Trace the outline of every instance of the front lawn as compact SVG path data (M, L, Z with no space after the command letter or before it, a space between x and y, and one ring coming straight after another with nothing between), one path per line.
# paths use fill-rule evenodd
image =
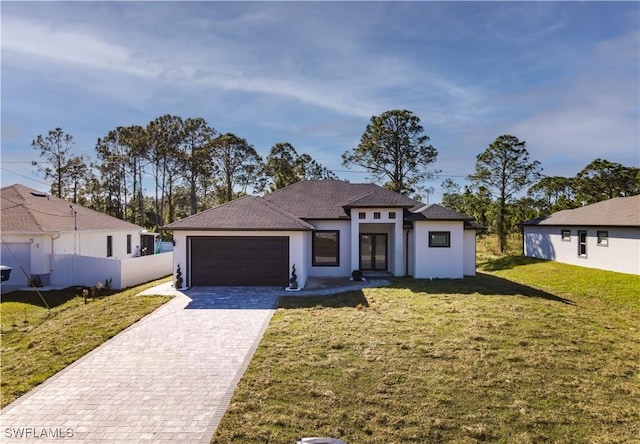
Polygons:
M142 291L167 281L166 278L121 291L109 292L103 290L85 304L81 291L74 288L58 291L40 292L51 309L50 313L38 294L34 292L15 292L3 295L0 305L2 346L1 353L1 403L3 407L146 315L171 299L163 296L135 296Z
M522 443L638 442L640 429L640 309L638 305L640 278L567 266L558 270L555 263L514 258L486 264L487 272L462 280L419 281L399 278L389 288L361 290L332 297L284 297L212 441L216 443L292 443L302 436L326 436L340 438L349 443L517 442Z

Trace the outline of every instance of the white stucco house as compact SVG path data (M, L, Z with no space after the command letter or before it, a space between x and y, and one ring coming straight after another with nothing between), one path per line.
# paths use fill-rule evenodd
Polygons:
M302 181L261 197L247 196L172 223L162 228L174 233L174 270L180 265L185 286L237 286L258 285L287 286L294 265L298 283L303 288L308 277L349 277L354 270L361 270L366 277L368 273L384 273L395 276L412 276L418 278L461 278L466 275L475 275L475 246L477 225L468 217L438 205L426 205L373 184L355 184L334 180Z
M582 266L632 274L640 274L640 195L635 196L615 198L571 210L565 210L527 221L522 224L523 230L524 254L528 256Z
M142 227L21 185L17 184L0 189L1 201L0 213L1 219L1 264L12 268L10 279L2 283L3 291L29 286L29 280L36 280L44 286L64 287L74 285L94 285L99 281L111 279L113 288L121 288L170 274L172 264L171 253L160 258L142 260L145 253L154 254L154 234L148 232Z

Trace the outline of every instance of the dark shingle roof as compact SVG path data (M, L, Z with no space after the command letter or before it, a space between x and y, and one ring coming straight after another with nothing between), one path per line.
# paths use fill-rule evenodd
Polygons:
M1 227L3 232L35 233L40 232L75 231L76 226L78 231L101 230L141 230L145 228L47 194L35 190L19 184L1 188ZM75 218L72 211L76 211Z
M352 183L336 180L310 180L296 183L264 196L267 201L294 214L302 219L348 219L349 217L345 209L356 207L413 207L421 203L374 184L362 184Z
M435 220L454 220L471 221L473 218L437 204L429 204L411 211L412 214L405 219L412 221Z
M168 230L288 230L297 231L314 229L313 226L301 220L289 212L273 205L264 199L256 196L245 196L238 199L169 224L162 228Z
M549 216L543 216L527 221L522 224L529 226L536 225L559 226L569 225L578 226L617 226L640 227L640 195L635 196L615 198L589 205L579 208L559 211Z
M410 220L455 220L470 221L470 218L438 205L424 205L417 201L374 184L356 184L335 180L315 180L299 182L261 197L246 196L165 226L164 230L314 230L314 226L307 222L319 219L349 219L348 211L352 208L379 207L403 208L413 212Z

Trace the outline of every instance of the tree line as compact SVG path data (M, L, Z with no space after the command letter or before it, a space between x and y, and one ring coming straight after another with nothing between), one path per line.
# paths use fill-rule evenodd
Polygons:
M289 143L276 143L264 160L247 140L232 133L220 134L202 118L183 118L164 114L143 127L138 125L115 128L96 141L96 160L75 154L73 136L58 128L52 130L45 136L40 135L32 141L32 146L45 161L39 168L46 180L51 180L51 194L127 221L151 228L155 228L241 196L250 192L263 192L284 187L301 180L318 179L337 179L334 174L305 153L300 153ZM145 188L149 183L153 184L151 190Z
M116 217L150 228L155 228L249 193L262 193L276 190L302 180L317 179L338 179L336 175L305 153L299 154L291 144L284 142L273 145L264 160L246 139L231 133L220 134L203 119L163 115L143 126L118 127L96 141L96 162L74 154L72 136L57 128L33 140L32 145L46 161L47 166L40 168L45 178L51 180L51 193ZM473 217L491 233L498 234L500 250L504 251L507 235L518 230L519 222L564 209L574 208L610 198L640 194L640 168L628 167L603 159L595 159L574 177L544 176L539 162L530 158L525 142L512 135L501 135L476 157L475 171L466 177L470 183L462 187L450 178L443 182L442 205ZM368 180L419 200L431 190L425 185L441 172L431 167L439 152L431 145L418 116L407 110L389 110L378 116L372 116L357 146L342 153L342 164L347 167L359 166L371 174ZM144 187L147 183L154 184L151 192Z

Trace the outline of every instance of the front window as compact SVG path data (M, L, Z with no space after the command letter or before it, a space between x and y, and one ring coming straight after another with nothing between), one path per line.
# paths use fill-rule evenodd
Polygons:
M597 245L600 246L608 246L608 231L597 231Z
M313 232L312 237L312 266L339 266L339 230L318 230Z
M437 248L439 247L446 248L450 247L450 231L429 231L429 247L433 247Z

